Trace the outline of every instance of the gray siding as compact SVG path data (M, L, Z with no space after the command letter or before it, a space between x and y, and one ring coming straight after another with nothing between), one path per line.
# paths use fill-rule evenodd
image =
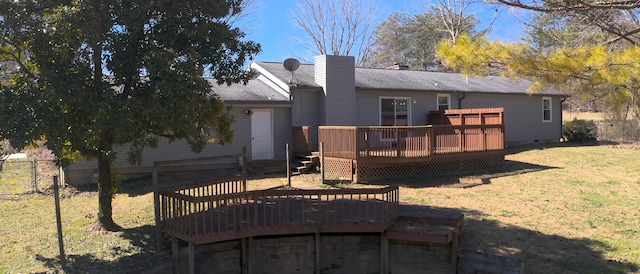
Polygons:
M315 80L317 84L323 87L324 93L320 103L322 117L320 119L320 123L324 125L355 125L355 58L351 56L324 55L315 57Z
M462 102L463 108L496 107L504 107L505 137L506 142L514 143L538 141L558 141L561 137L561 97L552 97L552 122L543 122L542 105L542 98L546 96L535 94L529 95L489 94L467 94L467 96Z
M115 167L120 168L122 173L128 173L123 169L130 168L137 171L141 168L148 168L152 167L154 161L176 160L198 158L214 156L240 154L242 151L243 147L247 147L249 158L251 154L251 117L243 112L257 106L253 105L234 105L230 113L234 116L234 121L232 125L234 132L233 140L229 143L222 145L215 143L207 144L200 153L194 153L184 139L169 143L164 139L159 142L157 149L148 148L143 151L142 158L142 162L140 166L132 166L127 160L127 152L129 148L127 145L116 148L116 158L113 164ZM274 157L277 159L286 159L285 147L286 143L291 141L291 122L290 108L281 106L268 106L260 105L259 108L272 108L274 111ZM97 171L97 161L93 160L89 161L80 161L70 166L66 171L73 174L72 178L90 178L91 174ZM229 158L208 163L225 164L238 164L239 158ZM70 183L77 183L70 180Z
M427 125L427 113L437 109L436 98L438 92L433 92L389 91L376 91L358 90L356 94L357 101L356 108L356 125L361 126L378 126L380 123L380 103L379 99L382 97L389 98L396 98L401 97L406 98L410 98L411 122L412 126ZM457 94L451 94L451 107L456 108L458 104L457 98Z
M277 160L286 160L286 143L292 144L292 135L291 112L291 108L274 108L273 114L274 144L274 158Z
M321 92L317 91L302 91L296 90L293 95L294 97L292 107L292 117L291 121L293 126L310 126L311 142L312 148L317 148L317 130L320 123L320 119L321 115L320 110L320 103Z
M503 107L505 120L505 138L507 142L513 143L538 141L559 140L561 136L561 97L552 97L552 122L542 122L542 98L547 96L537 95L505 94L481 94L467 93L465 98L461 101L463 108L478 108ZM451 94L451 108L458 108L461 94L457 93L399 91L374 91L358 90L356 96L356 125L363 126L379 126L379 97L411 97L411 125L427 125L427 113L437 109L436 100L437 94Z

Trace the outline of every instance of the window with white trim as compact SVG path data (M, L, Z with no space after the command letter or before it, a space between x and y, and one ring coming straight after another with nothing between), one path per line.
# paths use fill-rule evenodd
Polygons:
M451 108L450 104L451 100L451 98L450 94L437 94L437 107L438 111L443 111Z
M550 97L543 97L542 100L542 106L543 122L551 122L552 120L552 98Z
M407 126L411 124L410 119L410 98L388 98L380 97L380 126Z

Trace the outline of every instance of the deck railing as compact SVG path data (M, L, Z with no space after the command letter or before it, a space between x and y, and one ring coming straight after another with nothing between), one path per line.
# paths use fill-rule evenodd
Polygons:
M504 149L504 125L446 125L379 127L333 126L319 126L319 142L324 143L324 156L357 160L377 158L395 158L399 160L425 160L435 155L453 153L474 152Z
M160 191L161 223L164 232L181 239L195 242L197 244L227 240L249 236L322 232L351 232L355 231L380 232L397 221L399 197L398 187L390 187L370 189L329 189L307 190L266 190L231 192L209 195L199 187L188 187L179 189L165 189ZM224 185L228 182L216 182L211 185Z
M180 186L173 186L162 188L161 191L167 193L171 192L188 196L197 197L203 197L227 194L232 193L246 192L246 180L239 176L235 176L233 177L219 180L214 182L206 181L198 182L191 184Z

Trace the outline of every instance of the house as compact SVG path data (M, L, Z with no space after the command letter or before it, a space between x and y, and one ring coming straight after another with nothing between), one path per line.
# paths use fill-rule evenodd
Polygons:
M212 79L213 90L232 107L234 138L230 144L220 145L209 145L199 154L191 152L186 142L162 143L155 149L144 150L142 166L132 168L124 157L127 147L123 147L114 163L121 173L148 173L154 161L174 160L221 155L236 155L246 146L250 161L286 158L285 145L293 141L295 132L305 126L309 150L318 150L318 126L418 126L430 124L429 112L451 109L472 108L503 108L504 138L506 144L559 141L561 137L562 117L562 102L567 95L555 89L548 89L532 94L527 90L533 83L525 80L516 81L499 76L471 77L450 73L405 70L401 65L390 69L356 68L353 56L322 55L315 58L314 64L302 64L296 69L287 70L281 62L254 62L249 67L256 71L256 77L246 85L217 86ZM94 161L78 162L66 169L67 183L78 184L89 182L98 168ZM238 158L229 158L200 164L204 166L210 165L238 164Z

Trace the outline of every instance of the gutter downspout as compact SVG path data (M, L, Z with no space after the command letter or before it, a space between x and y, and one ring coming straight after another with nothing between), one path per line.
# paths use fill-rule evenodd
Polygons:
M564 139L563 132L563 104L567 98L568 97L563 97L560 101L560 131L561 141L565 140Z
M458 98L458 109L462 109L462 100L465 99L466 95L466 92L462 92L462 96Z

